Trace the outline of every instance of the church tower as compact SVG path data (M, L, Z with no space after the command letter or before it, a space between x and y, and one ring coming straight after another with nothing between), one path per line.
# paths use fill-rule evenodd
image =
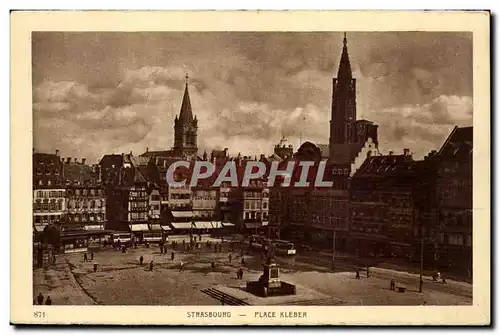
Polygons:
M196 157L198 151L197 144L197 138L198 122L196 116L193 117L189 95L188 86L188 76L186 73L186 78L185 89L181 107L179 116L175 118L174 125L174 145L173 149L176 154L183 157L190 158Z
M348 53L346 32L344 33L343 46L337 77L333 78L332 103L330 126L330 137L329 142L331 151L335 144L343 144L356 142L356 79L352 77L352 72Z

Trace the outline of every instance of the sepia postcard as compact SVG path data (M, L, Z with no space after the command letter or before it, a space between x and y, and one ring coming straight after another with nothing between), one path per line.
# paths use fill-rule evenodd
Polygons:
M40 12L16 11L11 13L11 324L210 325L480 325L490 324L490 12L386 11L227 11L116 12L96 11Z

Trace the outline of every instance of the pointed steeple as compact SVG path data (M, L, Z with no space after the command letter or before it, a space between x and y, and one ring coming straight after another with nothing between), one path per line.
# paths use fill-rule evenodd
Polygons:
M352 77L352 72L349 57L347 46L347 37L345 32L344 31L343 46L343 47L339 66L337 79L341 80L345 78L347 79L351 79Z
M193 120L193 116L191 106L188 89L188 75L186 72L186 78L185 89L180 112L179 117L179 119L183 124L192 122Z

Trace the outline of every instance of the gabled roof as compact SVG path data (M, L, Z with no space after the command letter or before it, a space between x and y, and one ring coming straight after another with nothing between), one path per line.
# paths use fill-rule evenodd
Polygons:
M359 169L355 172L355 177L370 175L383 176L389 174L393 174L399 171L411 169L415 163L411 155L382 155L380 156L373 156L366 159Z
M439 158L451 158L466 159L470 157L472 153L473 147L473 127L457 127L456 125L441 148L438 153Z
M147 151L140 155L138 156L143 157L171 157L174 155L174 151L172 150L161 150L159 151Z
M118 168L122 166L123 164L123 155L121 154L106 154L108 155L104 155L102 159L100 160L99 165L103 167L104 168L111 168L113 167Z

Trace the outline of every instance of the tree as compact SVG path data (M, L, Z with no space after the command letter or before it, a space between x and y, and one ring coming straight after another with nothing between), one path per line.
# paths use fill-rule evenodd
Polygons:
M53 246L54 248L58 249L60 245L60 230L54 225L47 225L49 226L45 227L43 232L42 239L44 243L45 244L49 244Z

